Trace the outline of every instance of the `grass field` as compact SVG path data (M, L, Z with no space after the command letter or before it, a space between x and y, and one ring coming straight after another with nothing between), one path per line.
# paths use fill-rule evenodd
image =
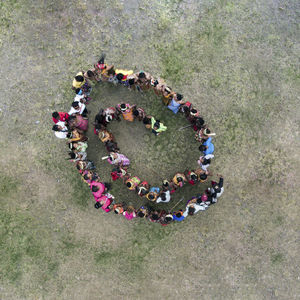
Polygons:
M63 1L6 0L0 2L0 73L1 77L0 120L1 132L0 151L0 299L169 299L173 298L200 299L300 299L299 211L299 98L300 84L299 1L243 0L236 1L212 0L119 1L115 0ZM176 90L201 109L206 121L217 134L215 140L216 156L210 169L225 176L225 191L219 202L206 211L179 223L164 227L141 220L128 221L123 218L94 210L92 195L66 158L66 142L57 140L52 131L51 112L68 110L74 95L70 88L73 77L78 70L87 70L103 52L107 53L107 61L121 68L144 70L163 78ZM169 131L157 139L153 136L146 138L144 129L136 124L122 128L118 123L113 125L124 153L135 157L133 167L154 182L164 176L185 168L200 155L196 143L191 140L192 132L178 133L175 129L184 122L175 118L150 96L101 85L94 89L94 101L89 108L92 117L98 108L125 98L132 103L142 103L169 126ZM103 149L90 132L89 155L96 159ZM135 200L121 188L115 186L113 191L117 198L124 194L129 202ZM132 133L141 141L140 152L133 145ZM194 191L185 190L181 192L187 199ZM103 178L108 175L106 166L103 170Z

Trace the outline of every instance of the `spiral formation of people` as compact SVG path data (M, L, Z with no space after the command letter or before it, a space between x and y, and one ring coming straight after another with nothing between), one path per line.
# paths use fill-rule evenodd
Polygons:
M157 79L147 72L142 71L135 73L131 70L125 70L117 69L112 65L105 63L105 55L102 55L93 68L85 72L81 71L77 73L72 83L72 88L75 93L75 97L68 112L52 112L52 118L54 123L53 130L57 138L66 139L69 150L69 160L74 163L82 179L90 188L95 200L94 207L108 213L112 211L116 214L124 216L128 220L135 218L143 218L155 223L165 226L174 221L183 221L186 217L194 215L200 211L205 211L211 205L216 203L224 191L222 175L217 174L217 179L211 181L211 185L203 193L199 193L189 199L186 204L185 209L175 209L185 198L181 198L178 202L172 203L174 193L180 189L206 182L213 174L208 170L214 156L214 145L211 141L215 135L206 124L198 109L194 107L192 103L184 100L183 95L173 91L161 78ZM173 175L170 179L166 178L162 181L161 186L153 186L147 181L131 174L130 165L130 159L121 151L113 134L108 128L109 124L114 121L133 122L139 122L151 134L157 136L163 134L168 129L161 120L156 119L155 116L148 115L144 109L135 104L121 102L114 107L101 108L95 117L93 132L105 146L108 155L101 158L112 166L111 175L112 182L121 181L127 189L146 199L150 205L144 205L137 207L128 204L121 199L116 199L110 192L112 183L104 182L96 171L95 165L87 156L88 139L86 135L88 128L88 112L86 105L92 100L90 96L92 89L90 80L96 84L107 82L140 92L152 89L156 95L162 99L162 104L176 114L183 114L188 122L188 125L179 129L192 128L195 132L195 138L199 143L199 150L201 154L197 163L199 168L182 170ZM170 203L174 204L171 209L158 209L152 205Z

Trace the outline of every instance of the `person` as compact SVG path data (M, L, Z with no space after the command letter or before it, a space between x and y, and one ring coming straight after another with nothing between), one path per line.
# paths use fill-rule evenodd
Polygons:
M150 201L155 202L160 192L160 188L158 187L151 187L149 190L149 192L146 196L146 198Z
M137 74L136 74L138 79L136 80L136 84L141 90L145 90L150 88L150 84L151 84L152 77L149 73L142 71L141 71Z
M70 159L69 157L70 161L71 161L75 162L81 160L83 161L86 160L87 156L87 153L85 152L71 152L69 153Z
M173 215L170 213L166 213L168 214L163 215L160 220L161 225L164 226L168 225L169 224L173 221Z
M72 105L68 113L70 116L74 114L79 114L83 116L81 117L87 117L87 110L85 104L84 104L79 101L74 101L72 104Z
M145 181L141 182L136 188L136 191L139 196L142 197L146 196L148 194L150 186L149 185L147 181Z
M173 213L173 220L175 221L179 221L179 222L184 220L185 218L183 215L183 211L181 210L178 211Z
M184 176L185 175L187 180L191 185L195 185L198 181L198 177L194 170L187 170L184 172Z
M88 120L87 118L83 118L82 115L76 114L71 116L70 115L68 122L68 126L69 124L70 129L74 129L76 128L82 131L87 131L88 129Z
M72 87L72 89L77 89L83 87L83 86L86 82L86 81L83 75L85 73L81 71L79 72L78 72L73 80Z
M52 128L52 129L54 132L56 137L62 139L67 138L68 134L68 129L64 122L59 121L59 122L56 123Z
M203 152L204 155L213 154L214 150L214 144L210 141L212 141L212 139L210 136L203 144L199 146L199 150L202 152Z
M143 206L139 208L137 212L137 216L140 218L147 218L149 214L149 212L147 208Z
M205 171L201 169L203 168L198 168L194 171L195 173L198 177L198 181L201 183L202 183L206 182L209 175L211 175L211 173L207 170Z
M76 129L74 129L69 133L67 137L68 137L68 139L67 143L69 143L83 141L83 142L88 140L88 138L82 133L84 132L80 130L75 128Z
M104 143L108 142L109 141L114 141L114 138L111 132L103 128L99 130L98 131L98 136L101 142Z
M126 168L122 168L119 166L115 168L114 167L111 173L112 180L114 181L120 178L122 178L127 175L127 170Z
M129 190L136 190L137 186L139 185L141 181L137 176L135 176L128 178L125 182L125 184Z
M152 133L154 133L156 136L162 133L162 132L167 130L167 128L164 124L159 121L161 120L155 120L153 116L151 119L151 123Z
M152 222L157 223L160 221L160 212L161 214L160 210L155 210L157 209L150 211L150 213L148 217L148 220Z
M152 116L145 116L143 119L143 123L147 129L152 129L152 123L151 119L152 121Z
M101 207L104 211L108 213L111 209L110 210L110 205L112 204L114 197L109 193L105 193L99 198L98 199L95 204L95 208L98 209Z
M126 210L123 213L123 215L127 220L131 220L136 217L136 215L135 210L133 206L128 206Z
M107 141L104 143L107 151L110 152L119 152L120 149L119 148L116 142L112 140L108 140L110 141Z
M156 203L160 203L160 202L164 203L168 203L170 200L171 199L170 192L168 189L167 191L161 192L159 196L156 201Z
M215 133L211 133L210 129L205 126L203 127L196 132L195 138L196 140L201 142L202 143L206 141L209 137L217 135Z
M166 86L166 85L163 79L160 78L156 79L153 78L150 83L153 89L154 93L158 96L162 96L164 90Z
M88 146L87 142L72 142L74 143L69 143L69 148L70 146L72 150L78 152L86 152L86 150L88 147Z
M91 69L84 73L84 75L85 79L92 80L90 81L95 81L96 83L101 82L101 80L98 73L97 73L95 68Z
M96 202L98 202L104 192L105 192L106 188L104 183L96 181L92 181L89 186L91 190Z
M119 113L115 107L109 107L103 110L103 115L105 118L105 120L107 124L114 120L118 120L119 121L121 120L119 116Z
M134 119L133 111L135 107L135 105L131 106L130 104L121 103L116 106L117 110L121 113L124 119L124 120L132 122Z
M84 181L85 182L89 185L94 181L98 181L100 180L99 175L95 172L90 171L92 170L84 170L83 174L82 172L82 177Z
M179 93L175 93L174 95L173 93L173 97L168 105L168 107L175 115L179 110L181 105L185 103L183 99L183 96L180 94Z
M212 186L209 190L212 197L216 199L215 203L216 201L217 203L217 199L223 194L224 190L223 183L224 183L224 179L222 175L218 175L219 177L219 182L212 181Z
M133 111L134 119L135 117L138 121L142 121L145 117L146 115L144 109L140 108L140 107L138 108L134 107Z
M109 158L107 160L110 164L122 166L128 166L130 165L130 161L125 155L118 153L114 152L110 152Z
M184 174L182 173L176 173L172 180L172 181L175 185L177 187L182 187L187 180Z
M163 104L167 106L169 105L174 94L174 93L170 87L164 85L162 88L162 96L163 96L162 100Z
M197 161L199 165L202 169L203 171L207 171L208 167L210 166L211 160L211 159L215 157L214 156L213 154L208 154L210 155L201 156L198 161Z
M125 204L123 201L122 203L118 203L113 205L113 209L115 214L123 214L124 210Z
M162 187L163 191L167 191L170 190L170 182L169 181L165 179L164 181L163 179Z
M69 118L69 114L66 112L58 112L56 111L52 113L52 119L55 124L57 124L59 122L67 122Z
M76 167L80 174L84 174L82 173L86 170L94 170L95 168L95 167L93 162L89 160L80 160L76 162Z
M200 203L189 202L191 203L188 203L185 210L183 214L184 217L187 217L188 215L192 215L191 216L195 214L201 210L205 210L209 207L204 202L199 204Z

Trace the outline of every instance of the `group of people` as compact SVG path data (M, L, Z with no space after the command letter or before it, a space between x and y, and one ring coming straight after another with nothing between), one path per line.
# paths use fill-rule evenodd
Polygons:
M216 203L218 198L222 195L224 189L223 184L223 176L219 175L219 181L211 181L211 187L207 188L204 193L192 197L186 204L186 209L172 212L165 210L153 209L151 205L135 208L123 202L118 203L109 192L110 184L102 181L95 169L94 163L87 158L87 138L85 134L88 128L88 113L86 106L91 99L90 94L92 89L90 81L99 82L107 81L126 86L130 89L142 92L152 88L156 95L161 96L163 104L176 114L179 112L184 114L190 125L196 133L195 138L200 142L199 149L203 154L198 161L199 168L176 173L170 180L163 180L161 187L150 186L148 182L130 174L129 169L130 161L120 150L111 132L107 129L107 125L114 120L120 121L121 117L126 121L131 122L135 120L140 121L156 135L160 134L168 128L152 116L146 114L144 109L128 103L120 103L115 107L100 109L94 120L94 132L105 145L109 155L105 158L113 167L111 175L113 181L121 178L128 189L136 192L141 197L145 197L150 203L167 203L171 201L173 192L185 185L205 182L211 174L208 169L213 157L214 147L211 139L214 135L205 123L198 110L189 102L184 101L181 94L173 92L171 88L166 85L162 79L155 79L148 73L142 71L135 73L130 70L115 69L113 65L106 65L103 55L92 69L85 72L81 71L75 75L72 85L75 95L69 112L53 112L52 117L54 124L53 129L56 137L66 139L69 147L69 159L76 164L76 167L83 179L89 186L95 199L95 208L102 208L106 213L112 210L117 214L121 214L127 219L132 219L136 217L146 218L153 222L160 223L166 225L173 221L182 221L189 215L193 215L201 210L205 210L212 204Z

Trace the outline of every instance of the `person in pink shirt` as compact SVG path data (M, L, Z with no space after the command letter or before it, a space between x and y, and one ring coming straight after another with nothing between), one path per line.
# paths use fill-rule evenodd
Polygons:
M113 201L114 197L111 194L107 193L105 194L104 194L99 198L98 199L95 204L95 208L98 209L101 207L105 212L110 212L110 207L109 207Z
M130 206L128 206L126 210L126 211L123 212L123 214L127 220L131 220L136 217L136 215L134 207Z
M90 188L92 191L92 193L94 197L96 202L101 201L99 200L106 189L105 184L101 182L93 181L90 184Z

